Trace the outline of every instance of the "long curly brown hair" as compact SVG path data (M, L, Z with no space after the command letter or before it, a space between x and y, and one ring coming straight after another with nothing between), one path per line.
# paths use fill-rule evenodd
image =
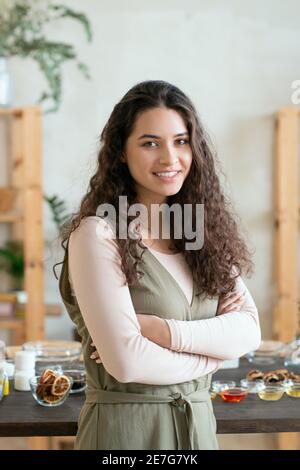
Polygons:
M144 111L157 107L163 107L175 110L180 114L187 127L193 157L190 170L179 192L169 197L167 203L170 207L174 203L180 204L182 210L184 204L192 204L194 214L195 204L204 204L204 244L200 250L187 250L183 247L187 241L182 230L183 236L179 239L171 237L176 251L182 251L193 276L198 295L202 294L206 298L228 293L234 289L235 278L244 272L250 275L253 267L249 251L238 229L237 216L233 213L232 205L223 193L217 173L216 166L220 169L220 165L207 134L190 99L177 87L167 82L158 80L151 80L139 83L130 89L115 106L101 134L97 169L90 181L88 190L81 202L79 210L63 228L61 235L64 249L69 236L79 225L83 218L96 215L97 207L103 203L111 203L115 208L118 221L118 206L119 196L127 196L128 206L138 202L134 181L126 165L120 160L125 144L133 129L136 120ZM144 253L138 253L137 244L142 248L141 240L129 237L122 239L116 237L122 264L122 270L129 286L135 284L142 273L138 270ZM174 235L174 223L171 222L170 233ZM135 217L128 217L128 223Z

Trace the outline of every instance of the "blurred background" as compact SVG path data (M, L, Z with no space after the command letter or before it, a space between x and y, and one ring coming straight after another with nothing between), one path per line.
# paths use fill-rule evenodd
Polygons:
M222 182L240 218L244 234L254 254L255 274L245 281L259 310L263 339L290 342L299 334L299 237L298 233L299 185L297 138L299 134L300 86L300 3L296 0L224 0L153 0L149 2L141 0L114 0L0 1L0 267L0 317L1 339L9 346L19 346L25 342L41 339L75 341L74 329L60 298L57 281L51 268L64 257L58 237L59 229L68 214L76 210L95 168L99 135L117 101L136 83L149 79L164 79L181 88L194 102L217 150L225 175ZM221 447L225 449L263 448L272 449L278 445L276 436L272 434L239 436L219 435ZM31 444L24 438L0 438L0 448L28 448Z

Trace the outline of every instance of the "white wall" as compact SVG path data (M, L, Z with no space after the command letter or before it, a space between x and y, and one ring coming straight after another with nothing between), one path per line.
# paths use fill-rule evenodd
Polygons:
M271 314L274 297L272 283L272 209L273 135L274 113L282 106L291 105L291 81L299 79L300 47L300 3L296 0L228 0L224 1L200 0L166 0L138 1L64 0L64 4L85 12L90 18L94 33L93 43L87 44L81 27L75 22L65 21L51 30L52 36L73 43L78 50L79 58L90 66L92 81L86 81L72 63L64 66L64 97L60 111L44 117L43 169L44 191L49 194L57 194L67 202L70 210L75 208L85 191L94 166L98 136L114 105L129 88L140 81L148 79L164 79L182 88L193 100L217 147L220 159L228 178L227 186L255 253L256 272L252 279L246 281L260 311L263 334L266 338L271 336ZM14 105L31 104L36 100L45 83L35 64L15 58L10 64L14 89ZM46 280L47 300L59 301L58 287L51 268L52 264L61 257L54 240L52 250L46 249ZM65 314L62 318L47 320L47 333L50 338L70 337L71 323ZM50 240L57 236L48 209L45 206L45 237Z

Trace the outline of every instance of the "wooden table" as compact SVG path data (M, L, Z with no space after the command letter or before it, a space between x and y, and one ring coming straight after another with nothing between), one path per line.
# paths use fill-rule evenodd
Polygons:
M42 407L35 402L30 392L18 392L14 390L11 383L11 393L0 402L0 436L71 436L76 434L78 415L84 401L84 394L71 395L62 406L51 408ZM276 402L269 402L261 400L257 395L249 394L245 401L237 404L225 403L219 396L213 401L213 405L218 426L218 433L222 434L229 433L258 433L281 432L300 432L300 400L286 395L280 400ZM240 369L228 369L220 370L213 376L213 380L225 379L238 380L245 377L247 372L253 368L259 368L263 370L271 370L283 365L279 363L266 367L249 364L243 357Z

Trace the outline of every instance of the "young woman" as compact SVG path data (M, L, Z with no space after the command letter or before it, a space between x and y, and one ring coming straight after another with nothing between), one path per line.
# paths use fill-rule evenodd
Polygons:
M249 255L228 202L223 195L215 167L216 160L194 106L180 89L164 81L145 81L131 88L114 108L102 132L97 171L91 179L87 194L83 197L79 211L72 219L63 236L65 255L60 280L60 291L65 305L81 336L87 377L86 400L79 417L75 449L217 449L216 424L209 393L211 377L224 360L239 357L259 346L261 337L258 313L253 300L241 277L243 270L249 273L252 266ZM204 209L203 244L195 250L184 222L191 219L196 239L200 230L195 212L191 218L179 218L179 212L166 222L161 209L171 208L174 204L184 212L201 204ZM129 211L136 203L145 210L143 218L138 218ZM121 225L126 221L126 236L121 236ZM120 198L126 199L125 211L120 208ZM158 231L153 237L154 214ZM174 236L179 228L183 229L180 236ZM117 216L105 217L104 211Z

